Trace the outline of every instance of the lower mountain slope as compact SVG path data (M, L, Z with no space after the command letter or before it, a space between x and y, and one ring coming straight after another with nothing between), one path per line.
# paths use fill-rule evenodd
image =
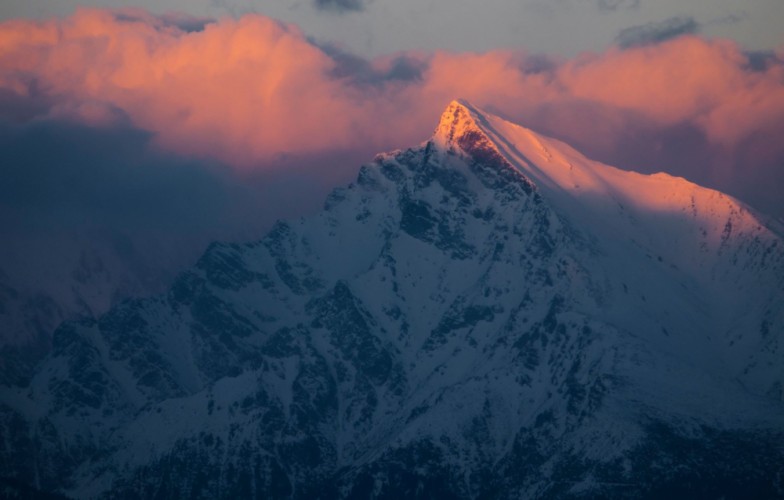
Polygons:
M56 331L53 349L27 387L0 387L1 460L3 475L41 490L81 497L440 498L690 497L771 498L784 495L784 337L784 248L779 231L734 199L666 175L642 176L591 162L570 148L458 101L445 110L434 136L420 147L384 154L362 168L354 185L332 192L321 214L277 226L262 240L242 245L214 243L166 294L124 302L98 318L66 323Z

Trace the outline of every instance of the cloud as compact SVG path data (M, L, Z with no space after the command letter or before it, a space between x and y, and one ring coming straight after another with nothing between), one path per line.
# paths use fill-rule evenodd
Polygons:
M144 12L81 10L68 19L45 21L11 21L0 26L0 118L19 124L50 120L79 123L95 128L120 127L146 132L150 148L192 161L228 164L240 174L280 171L299 165L302 176L319 176L326 185L338 179L329 173L340 163L342 176L375 152L417 144L429 135L444 105L460 96L523 124L566 139L600 160L646 171L663 169L728 192L781 216L784 206L774 181L781 178L784 146L777 138L784 135L784 64L781 53L748 53L732 41L708 40L689 34L697 29L694 19L680 18L630 31L621 47L568 59L551 58L511 49L480 53L401 53L365 60L328 44L316 44L296 28L257 15L206 23L196 30ZM339 158L350 153L354 156L341 165Z
M12 23L0 29L0 41L6 48L1 56L4 87L25 97L33 84L43 86L47 95L58 102L103 104L125 110L136 127L154 132L157 144L198 157L211 157L245 166L302 151L344 148L353 134L354 122L341 118L349 101L341 80L324 78L335 66L335 60L308 42L297 29L254 14L207 25L200 32L189 32L155 18L139 20L105 11L80 11L64 22ZM336 118L326 127L330 115Z
M764 72L775 67L784 65L784 53L778 54L774 51L746 51L744 54L747 59L747 67L754 71Z
M616 11L622 9L634 9L639 8L640 0L597 0L597 4L600 10L605 12L610 11Z
M681 36L689 34L696 34L699 30L700 26L693 17L673 17L662 21L648 23L643 25L626 28L620 31L616 39L617 44L622 48L628 48L655 44Z
M31 227L53 228L64 225L113 225L127 229L141 228L177 231L190 227L214 224L225 217L229 199L226 179L199 164L173 156L149 150L150 133L124 126L91 126L68 121L49 120L32 123L22 127L4 126L0 128L0 175L5 180L0 187L1 229L22 232Z
M369 61L344 50L333 44L316 42L311 40L311 42L322 50L335 62L330 75L339 79L344 79L355 85L363 86L368 85L381 86L387 83L404 82L414 82L421 81L427 68L427 56L412 54L396 54L392 56L380 57L373 61Z
M161 291L182 271L194 263L211 241L250 241L258 239L279 218L292 218L318 209L335 182L348 182L356 173L342 166L345 161L356 165L362 160L351 154L322 155L286 162L278 168L239 172L217 162L187 158L155 148L151 134L123 122L84 124L69 116L34 120L25 124L0 122L0 265L0 286L9 287L22 297L50 298L63 315L104 312L112 303L132 295L145 295ZM0 335L0 345L29 341L24 324L11 324ZM15 310L16 304L7 304L14 314L26 314L24 310Z
M737 12L728 14L724 16L710 20L710 21L705 24L712 25L734 25L739 24L749 19L749 15L748 12L742 10Z
M159 17L163 22L171 26L173 26L185 32L196 32L203 31L206 25L216 22L213 18L200 17L180 12L170 12L160 15Z
M366 8L365 0L314 0L314 5L320 10L331 11L341 13L362 11Z
M149 148L151 134L121 123L88 125L64 118L33 121L25 124L0 122L0 231L0 279L23 296L47 297L65 315L105 310L113 300L131 293L144 294L157 291L180 270L193 263L206 244L214 238L232 237L240 224L254 225L253 219L245 218L241 223L237 216L255 199L233 177L213 167ZM10 327L0 335L0 346L13 337L24 343L26 330ZM79 265L86 259L93 263L90 268L106 274L95 276L78 273ZM86 284L91 287L79 301L76 293Z

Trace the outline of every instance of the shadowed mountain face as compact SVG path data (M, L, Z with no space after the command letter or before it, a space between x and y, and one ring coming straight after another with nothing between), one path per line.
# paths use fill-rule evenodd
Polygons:
M732 198L662 174L644 176L591 162L569 147L459 102L451 103L430 140L417 148L384 154L360 169L356 183L333 192L318 215L294 222L279 223L263 240L243 245L213 244L166 294L122 303L98 319L63 324L55 333L53 349L27 387L0 389L0 464L15 486L82 497L434 498L703 497L774 497L783 495L784 269L784 243L777 232Z

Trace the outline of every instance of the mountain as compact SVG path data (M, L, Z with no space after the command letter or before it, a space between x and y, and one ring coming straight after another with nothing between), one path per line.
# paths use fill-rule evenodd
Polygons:
M355 184L333 191L318 215L275 226L262 240L246 244L215 244L162 295L123 302L99 317L64 323L55 332L52 349L27 386L0 387L1 471L14 484L74 497L345 498L660 498L666 495L693 498L771 498L784 495L784 246L781 228L730 197L665 174L646 176L595 163L567 146L457 100L447 107L431 139L416 148L383 154L361 168Z
M124 298L152 294L166 289L177 275L171 269L184 270L198 258L198 253L191 258L174 255L174 251L140 252L126 235L84 230L67 232L36 228L28 234L2 235L7 238L0 249L0 348L0 384L22 386L28 383L36 365L51 349L53 331L65 320L73 320L81 316L97 316L106 312Z

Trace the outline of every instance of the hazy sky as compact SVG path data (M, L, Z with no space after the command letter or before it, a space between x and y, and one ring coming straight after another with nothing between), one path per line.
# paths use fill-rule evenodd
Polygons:
M0 17L44 17L70 15L78 6L115 7L139 6L157 13L180 12L213 18L254 12L299 25L305 33L320 42L338 43L344 49L363 56L375 56L403 50L423 50L482 51L498 48L524 48L529 51L570 57L585 50L600 51L615 41L622 31L631 28L644 30L648 24L656 28L698 32L706 36L732 38L749 50L767 50L784 45L784 0L597 0L238 0L138 0L134 2L118 0L13 0L0 7Z

